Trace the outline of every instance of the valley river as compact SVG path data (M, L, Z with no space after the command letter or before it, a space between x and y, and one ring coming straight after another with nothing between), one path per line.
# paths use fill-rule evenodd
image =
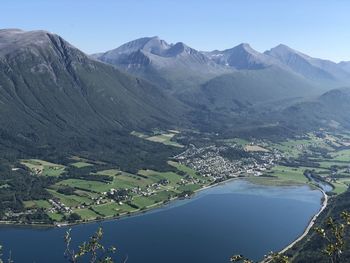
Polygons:
M224 183L197 193L192 199L178 200L164 207L142 214L121 219L74 226L72 228L72 235L75 243L85 240L101 225L105 233L104 244L109 245L115 245L117 249L116 259L118 263L127 257L127 263L215 263L228 262L231 255L242 254L255 260L263 259L263 255L271 251L279 251L292 242L303 233L312 218L321 208L322 193L307 186L292 186L284 187L255 185L244 180L239 179ZM0 242L3 246L6 255L11 250L15 263L52 263L65 262L63 255L64 249L63 237L68 228L38 228L3 226L0 230Z

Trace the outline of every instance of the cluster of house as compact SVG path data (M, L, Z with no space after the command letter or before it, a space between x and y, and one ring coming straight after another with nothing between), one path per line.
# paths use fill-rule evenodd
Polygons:
M123 202L131 200L132 196L131 197L130 193L128 189L117 189L111 188L106 194L106 195L108 198L113 200L117 202Z
M43 169L37 168L33 168L32 171L33 174L36 175L41 175L43 171Z
M149 196L154 194L158 191L162 189L162 186L165 186L169 184L170 182L168 180L164 179L165 180L160 180L159 182L150 184L151 185L145 185L147 186L143 189L140 189L140 192L137 194L144 196Z
M112 200L119 202L123 202L132 200L132 196L134 195L145 196L149 196L154 194L163 188L160 187L168 185L170 181L166 179L162 179L157 182L158 183L153 183L149 185L146 185L145 188L141 188L140 186L129 189L111 189L107 192L102 193Z
M39 167L35 167L31 169L32 173L32 174L37 175L41 175L43 172L44 171L44 167L40 166ZM45 169L56 170L58 170L62 168L58 166L49 166L51 167L46 167Z
M180 179L180 182L177 184L181 185L198 184L205 184L205 181L204 180L200 180L200 179L189 176L187 176L185 177Z
M262 175L264 171L273 166L276 162L282 158L282 154L277 150L266 152L255 152L250 154L249 157L243 158L239 158L236 160L230 160L222 156L222 152L226 150L230 147L237 147L241 150L241 146L236 145L224 146L216 146L214 145L206 147L197 148L192 144L191 147L184 152L176 156L175 159L181 163L192 168L205 177L210 177L214 180L218 180L226 178L235 177L245 174L252 174L256 176Z
M186 151L175 157L180 163L190 167L199 173L202 177L207 177L213 181L220 180L245 174L252 174L257 176L262 175L263 172L273 166L282 156L277 150L266 152L256 152L252 153L246 158L239 158L236 160L230 160L222 156L221 153L229 147L243 147L234 145L226 146L212 146L197 148L192 144ZM131 201L134 195L143 196L150 196L154 194L158 191L164 189L163 187L169 185L170 181L166 179L162 179L157 182L147 185L142 188L140 186L129 189L115 189L113 188L106 192L103 192L101 196L91 198L94 204L98 205L110 202L116 202L121 205L125 202ZM49 201L52 206L49 212L58 212L71 213L72 209L56 199L50 199ZM180 179L179 185L198 184L205 183L204 179L197 178L187 175ZM80 204L78 208L84 208L85 204Z
M106 192L102 192L102 195L97 197L92 197L93 204L99 205L111 202L117 202L119 205L123 205L123 203L132 200L133 195L148 196L155 194L159 190L161 190L161 186L165 186L170 183L168 179L163 179L158 182L148 185L143 189L140 187L135 187L131 189L115 189L113 188ZM71 213L73 207L69 207L57 199L49 199L49 203L53 206L47 211L52 212L56 212ZM75 208L79 209L87 207L85 204L81 204Z
M55 199L50 199L48 200L49 202L52 206L49 210L49 212L63 212L70 213L72 212L71 208L67 206L57 199L53 200Z

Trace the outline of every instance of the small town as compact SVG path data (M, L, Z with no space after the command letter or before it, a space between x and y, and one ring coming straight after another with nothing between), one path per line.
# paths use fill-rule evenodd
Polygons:
M185 165L197 171L201 175L205 177L211 177L215 180L223 180L227 178L249 175L259 176L263 174L263 172L275 165L284 155L275 149L271 152L266 150L262 151L247 152L242 147L235 144L228 146L217 146L213 145L201 148L196 148L193 144L185 151L175 157L176 160ZM222 156L222 153L228 150L234 150L238 152L246 152L246 157L241 158L237 158L234 160L230 160Z

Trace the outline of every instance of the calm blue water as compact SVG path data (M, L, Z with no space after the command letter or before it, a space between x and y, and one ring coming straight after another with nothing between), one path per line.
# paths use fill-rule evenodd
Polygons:
M96 230L98 226L102 225L105 233L105 244L115 244L118 249L118 260L128 255L128 263L188 263L213 263L228 262L231 255L238 253L243 254L257 260L271 250L277 251L291 242L302 233L311 218L320 208L321 193L306 186L290 187L271 187L254 185L243 180L236 180L204 191L198 194L192 199L177 201L168 206L148 213L119 220L75 226L72 230L73 237L77 242L85 239ZM14 227L0 227L0 241L6 249L11 248L15 263L26 263L30 262L45 263L65 262L63 256L64 249L63 236L67 228L41 229Z

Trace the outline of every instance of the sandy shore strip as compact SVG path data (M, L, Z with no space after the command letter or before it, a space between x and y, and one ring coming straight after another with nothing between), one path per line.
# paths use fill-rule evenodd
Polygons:
M302 235L300 236L295 240L277 253L282 254L284 253L288 250L292 248L295 244L303 239L309 232L314 225L316 220L318 217L324 210L327 207L328 203L328 196L323 190L319 189L322 192L324 199L322 206L318 212L318 213L313 216L308 225L305 229ZM271 261L271 259L265 259L260 262L262 263L267 263Z

